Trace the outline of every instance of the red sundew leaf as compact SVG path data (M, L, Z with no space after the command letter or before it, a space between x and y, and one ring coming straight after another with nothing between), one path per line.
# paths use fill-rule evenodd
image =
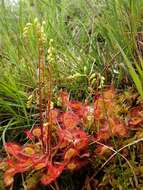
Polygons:
M109 126L109 121L108 121L104 119L105 120L100 120L99 124L100 126L100 128L98 132L96 133L95 138L97 141L106 141L110 138L112 133L111 134L112 130L111 132L111 126Z
M61 91L60 94L61 99L62 103L62 107L65 108L63 107L68 107L69 101L69 94L67 92L63 91Z
M18 160L22 162L24 162L29 159L31 159L35 156L34 155L24 154L26 153L22 152L15 156L16 160L17 158L17 162Z
M60 140L61 144L68 145L70 144L74 146L74 148L78 151L82 149L87 148L88 144L88 137L86 133L80 129L79 128L76 128L72 129L60 129L58 130L59 142Z
M90 111L91 110L89 105L86 104L84 105L80 102L72 100L72 101L69 102L69 106L71 110L72 109L73 112L74 110L74 113L78 115L79 118L83 118L83 119L87 117L87 115Z
M105 101L102 97L99 97L94 103L94 116L95 120L97 120L106 118L107 111L107 107Z
M47 167L49 164L49 160L46 154L42 154L44 155L41 155L40 159L39 157L37 158L35 158L31 161L33 161L33 167L35 170L39 170L43 168L47 168Z
M15 174L15 168L9 168L9 169L5 171L4 176L4 182L5 186L9 186L12 185L12 184L14 180L14 178L13 178Z
M61 141L61 142L65 140L68 141L72 141L72 137L71 132L70 130L63 128L65 129L60 128L57 130L58 138L59 136L59 141Z
M112 116L115 112L115 105L112 101L108 100L103 99L105 98L100 97L97 101L94 102L94 114L95 120L103 119L106 118L107 114L109 115L107 116Z
M47 166L46 162L38 161L40 162L38 162L34 165L34 169L37 170L41 170L41 169L46 167Z
M33 137L38 138L42 137L41 136L41 131L40 127L35 127L32 129L32 133Z
M130 118L128 122L128 125L131 127L136 127L142 124L143 124L143 108L141 106L137 106L137 107L131 109L130 113L129 111L129 116Z
M70 162L67 166L67 169L72 171L76 169L77 168L77 164L73 161L74 162Z
M67 168L67 169L72 171L77 170L84 166L88 164L88 161L86 160L72 160L72 161L68 163Z
M128 121L128 125L134 127L136 127L143 123L143 118L139 117L133 117Z
M0 170L5 170L6 169L8 165L6 161L7 160L0 160Z
M13 184L14 180L13 176L9 175L6 175L4 178L4 183L6 187L7 187Z
M6 162L9 168L14 168L15 166L15 164L13 160L12 159L8 159L7 161L6 159Z
M50 115L52 123L55 124L57 123L57 120L59 113L58 109L54 109L50 111Z
M35 154L35 150L33 145L32 144L28 144L24 147L23 148L22 152L24 155L31 156Z
M106 141L112 136L116 136L127 137L128 135L128 131L125 124L122 120L120 120L117 118L113 118L109 117L108 120L104 120L106 121L99 123L101 124L101 128L98 133L97 133L95 137L97 141Z
M69 160L77 155L78 155L77 149L76 151L74 148L71 148L67 150L64 156L64 160Z
M94 114L95 120L103 119L106 118L107 113L109 117L110 116L114 114L115 106L116 105L114 99L115 95L115 91L113 87L109 87L109 88L102 92L102 94L97 96L97 98L95 98L94 103Z
M62 119L61 119L63 123L65 128L74 128L78 125L79 121L79 120L78 116L71 112L66 112L62 115Z
M33 159L35 156L35 150L33 145L31 144L27 144L26 146L20 147L21 146L17 145L21 148L17 150L14 148L16 147L15 145L13 150L13 147L8 145L8 152L12 155L13 155L15 159L21 161L21 162L25 162L29 159ZM13 160L9 159L7 162L8 164L13 163Z
M46 174L43 174L42 178L41 176L41 181L43 185L47 185L51 183L57 179L63 171L65 167L65 165L64 164L59 166L55 166L51 164L48 166L48 170Z
M63 129L59 128L57 131L57 134L59 138L59 141L60 147L58 148L62 148L60 149L64 148L69 145L72 141L71 131L70 133L67 129Z
M109 130L100 130L95 136L96 141L107 141L111 136Z
M141 106L137 106L137 107L132 108L129 113L130 117L139 116L143 116L143 108Z
M28 131L24 131L25 134L27 138L29 138L31 140L35 139L34 138L34 137L31 132L32 131L26 130Z
M65 140L63 140L62 143L61 143L59 148L62 149L68 146L69 145L69 141Z
M26 146L28 147L24 147L24 149L23 149L15 155L14 156L15 159L8 159L6 162L8 166L8 168L13 168L15 170L15 174L14 175L17 173L22 173L29 170L33 165L33 161L34 157L33 151L32 153L30 149L29 148L31 147ZM28 148L28 150L25 150L25 148Z
M97 107L95 104L93 105L97 108L94 109L94 116L96 120L99 120L101 116L101 110L98 108Z
M74 147L78 150L84 149L87 148L88 144L88 138L87 134L83 131L79 129L77 129L74 133L73 131L74 143Z
M99 156L105 156L103 155L107 154L111 152L110 148L111 148L113 147L109 147L109 148L103 145L99 145L96 149L95 154Z
M8 160L7 162L8 164L8 168L9 168L6 172L5 174L7 175L11 175L13 176L18 173L22 173L30 170L33 166L33 160L30 158L23 160L16 160L12 161Z
M112 132L113 135L115 135L123 137L127 137L128 135L128 131L126 127L124 122L123 121L118 119L119 118L109 118L110 125Z
M113 86L109 86L108 88L103 91L102 95L104 98L104 99L108 100L106 99L112 100L115 96L116 95L115 90Z
M81 102L73 100L72 99L69 103L69 107L73 110L82 110L83 106Z
M124 124L121 123L117 124L117 125L113 132L114 134L122 137L127 137L128 135L128 131L125 126Z
M13 182L12 179L13 178L15 174L20 173L22 173L30 170L32 166L32 164L33 164L31 159L27 160L26 160L22 162L22 161L15 162L15 164L13 166L9 167L8 171L7 169L4 175L4 180L6 185L8 186L9 183L9 186L11 181L11 183ZM8 177L8 179L10 179L8 183L8 185L6 181Z
M39 170L48 166L49 165L49 161L47 157L47 156L44 155L42 156L41 157L37 159L37 158L33 160L33 166L35 170Z
M21 154L22 149L20 145L13 143L5 143L4 147L5 145L5 150L10 154L14 156L17 156L20 152Z
M22 173L30 170L33 165L33 163L31 159L28 159L24 161L20 161L15 164L15 173Z

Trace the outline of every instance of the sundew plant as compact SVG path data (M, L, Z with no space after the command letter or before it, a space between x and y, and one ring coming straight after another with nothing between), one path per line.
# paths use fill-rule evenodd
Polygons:
M14 0L1 0L0 5L1 16L0 21L0 189L19 190L92 190L114 189L125 190L139 190L143 188L143 161L142 157L143 151L143 57L143 33L142 29L143 7L143 0L101 0Z

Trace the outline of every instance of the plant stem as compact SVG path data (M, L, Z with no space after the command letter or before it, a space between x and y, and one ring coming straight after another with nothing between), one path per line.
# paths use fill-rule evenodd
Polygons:
M44 152L44 144L43 135L44 137L43 132L43 122L42 107L42 93L41 78L41 51L42 53L41 48L39 44L38 51L38 67L39 73L37 74L39 74L38 78L39 76L39 102L40 116L40 125L41 133L41 137L43 149Z

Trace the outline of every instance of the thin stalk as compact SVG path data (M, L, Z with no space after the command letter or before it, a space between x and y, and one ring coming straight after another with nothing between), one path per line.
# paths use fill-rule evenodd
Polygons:
M41 52L42 56L42 82L44 85L45 77L44 79L45 71L45 58L44 49L43 47L41 51L43 52Z
M49 81L48 79L48 96L47 111L47 117L48 125L47 138L48 152L49 157L51 157L51 127L52 123L50 110L51 108L51 103L52 89L52 80L51 67L49 63L48 72L49 75L48 76Z
M44 152L44 144L43 135L44 137L43 132L44 134L43 129L43 122L42 107L42 93L41 78L41 49L39 44L38 51L38 64L39 74L38 72L39 76L38 75L39 79L39 103L40 117L40 125L41 133L41 137L43 149Z

